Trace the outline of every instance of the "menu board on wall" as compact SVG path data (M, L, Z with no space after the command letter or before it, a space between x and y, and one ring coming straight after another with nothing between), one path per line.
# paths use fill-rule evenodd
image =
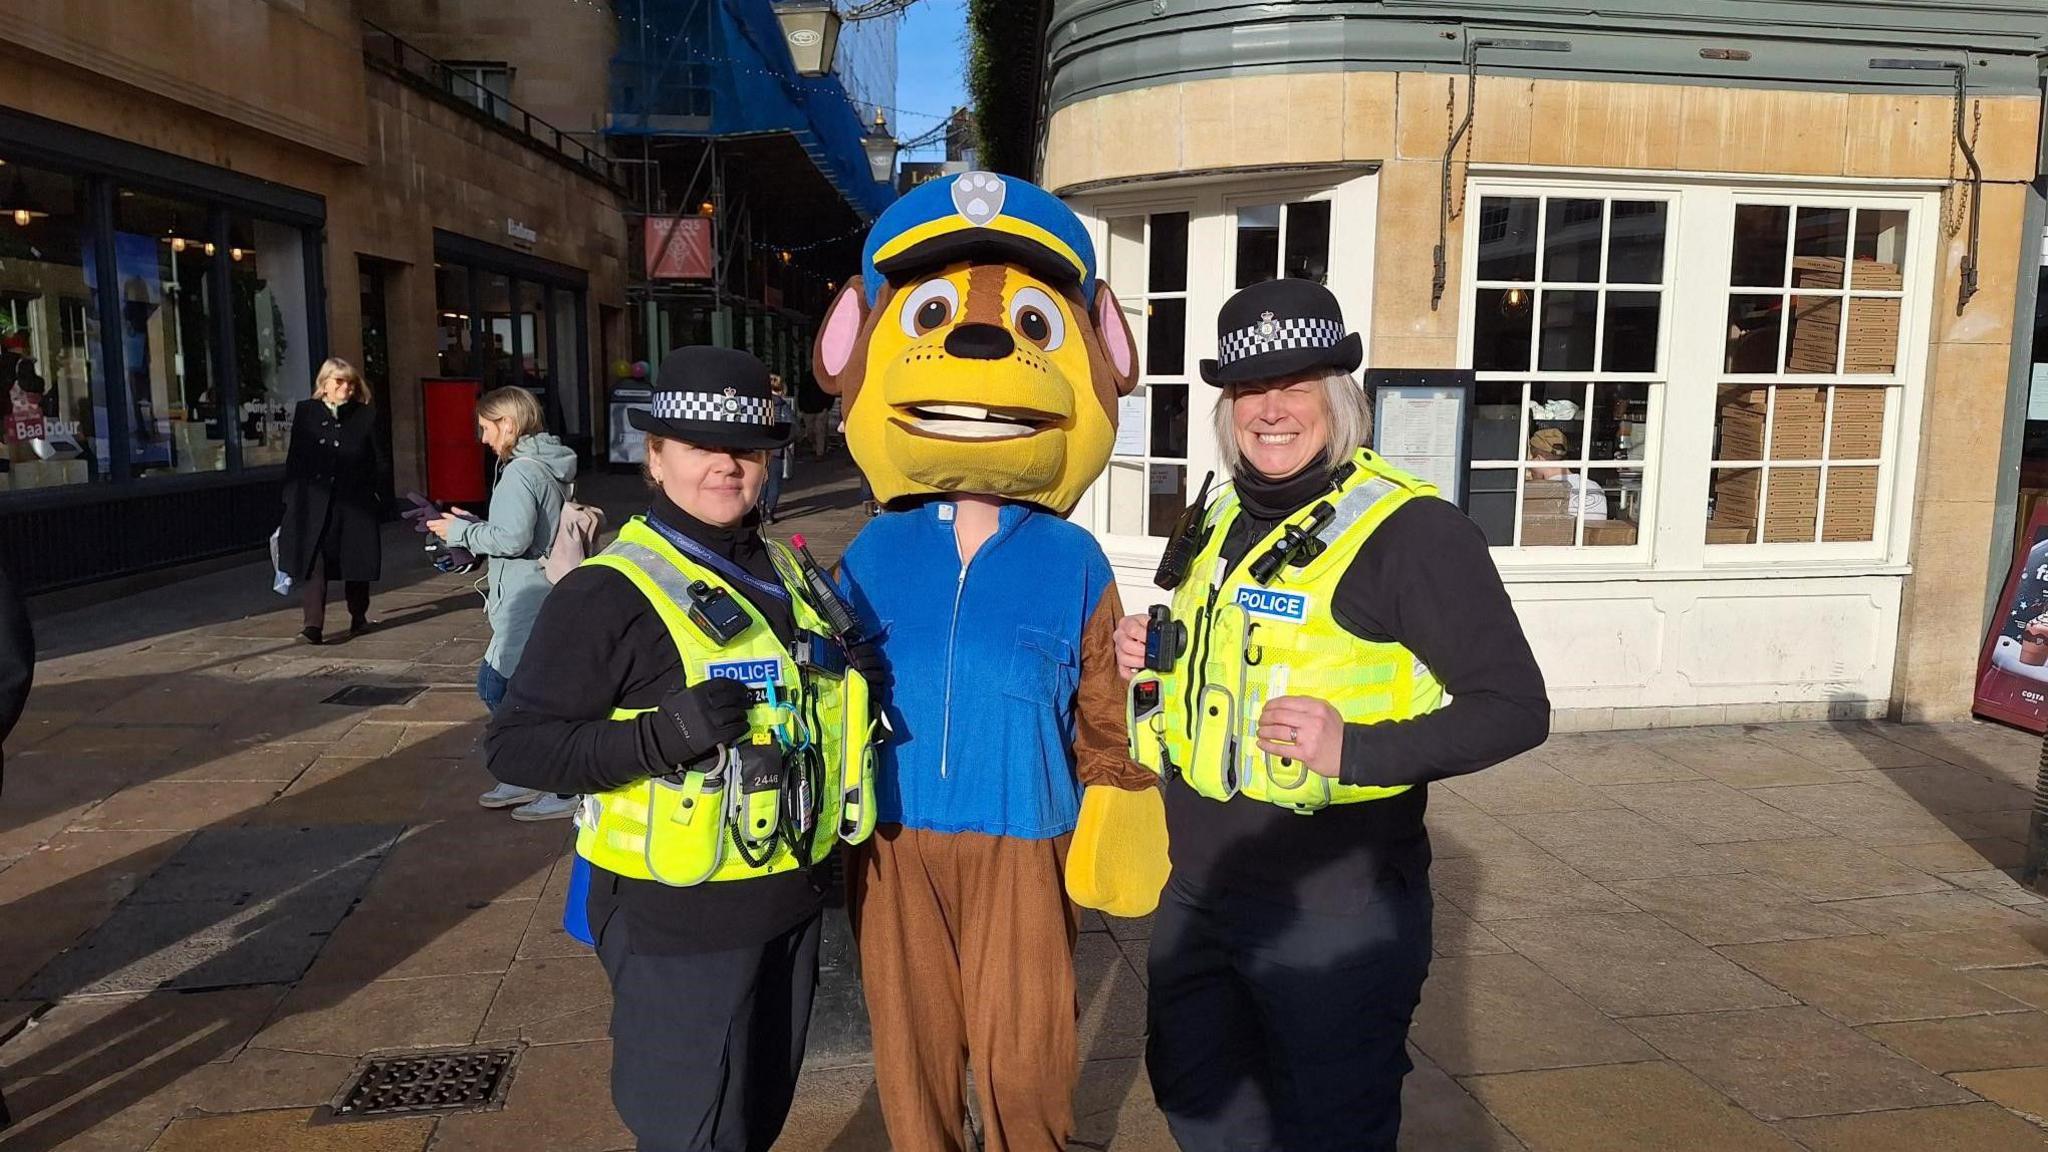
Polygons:
M1374 406L1373 449L1391 465L1436 485L1444 499L1463 507L1465 484L1470 462L1469 411L1474 375L1470 370L1430 369L1372 369L1366 375Z
M2009 723L2037 733L2048 732L2048 501L2036 502L2011 568L1981 653L1974 709L1976 715Z

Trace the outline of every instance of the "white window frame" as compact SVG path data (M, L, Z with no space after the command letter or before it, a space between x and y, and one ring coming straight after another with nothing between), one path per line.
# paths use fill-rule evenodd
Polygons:
M1458 363L1470 367L1474 358L1474 314L1479 290L1520 287L1530 291L1532 312L1541 306L1537 289L1632 293L1654 289L1661 299L1655 365L1650 372L1540 370L1541 314L1531 315L1532 362L1526 371L1488 370L1479 374L1482 381L1520 382L1525 384L1517 438L1517 462L1473 461L1473 470L1516 472L1513 524L1517 545L1495 547L1495 556L1512 555L1525 562L1584 567L1644 566L1651 559L1651 541L1658 523L1664 412L1670 381L1672 334L1675 324L1678 239L1682 232L1682 189L1671 185L1594 185L1583 183L1473 179L1465 200L1464 272L1461 283ZM1617 471L1641 471L1637 541L1631 545L1584 545L1585 521L1582 510L1574 527L1574 545L1521 545L1530 419L1526 407L1528 384L1584 384L1581 403L1588 410L1601 385L1645 385L1644 457L1615 462ZM1603 203L1598 282L1548 281L1542 275L1549 212L1538 209L1534 256L1535 278L1527 282L1481 281L1477 276L1481 204L1486 196L1537 199L1598 199ZM1613 202L1661 201L1666 207L1662 278L1653 285L1606 280ZM1558 461L1588 481L1596 462L1586 457L1591 445L1581 438L1578 460ZM1606 307L1597 312L1593 351L1596 365L1604 354Z
M1332 203L1328 285L1342 303L1348 330L1359 333L1367 348L1360 372L1370 363L1379 187L1377 169L1357 168L1279 177L1236 176L1162 183L1143 190L1076 197L1070 202L1087 227L1103 267L1107 269L1110 219L1185 211L1189 216L1185 378L1189 386L1187 488L1192 500L1205 474L1216 471L1218 486L1225 480L1212 430L1217 391L1200 379L1199 362L1216 356L1215 317L1234 290L1236 212L1244 206L1326 199ZM1074 510L1073 520L1092 531L1115 567L1146 570L1156 565L1167 542L1161 537L1107 533L1107 468ZM1140 348L1141 380L1145 380L1143 317L1132 312L1143 305L1119 298ZM1146 461L1175 461L1150 455L1148 439Z
M1849 329L1848 303L1851 296L1894 297L1900 299L1899 340L1892 374L1800 373L1715 374L1709 421L1718 421L1721 387L1882 387L1887 392L1871 541L1806 541L1703 545L1709 568L1734 564L1767 564L1780 557L1823 562L1882 563L1890 553L1890 536L1909 536L1910 500L1899 502L1899 473L1910 473L1917 456L1917 438L1906 444L1905 431L1918 429L1928 322L1937 288L1932 278L1940 213L1939 197L1885 197L1822 189L1802 191L1732 189L1722 230L1727 251L1718 264L1724 285L1717 319L1724 328L1733 296L1769 294L1770 289L1732 286L1733 219L1736 205L1782 205L1791 209L1789 229L1795 240L1800 207L1842 207L1909 212L1901 290L1895 293L1853 288L1853 275L1840 291L1800 289L1796 295L1835 295L1843 301L1838 327L1837 357L1843 356ZM1773 469L1822 468L1818 461L1768 459L1760 510L1768 507L1768 475ZM1780 360L1792 334L1789 315L1780 325ZM1816 533L1824 522L1826 491L1823 483L1816 513ZM1834 403L1830 395L1822 455L1827 455ZM1865 461L1826 462L1835 467L1871 466ZM1709 475L1717 471L1708 443ZM1912 421L1905 424L1901 413L1911 405ZM1770 456L1769 422L1763 455ZM1776 389L1771 388L1771 410L1775 411ZM1793 292L1790 287L1779 287L1778 294ZM1853 256L1854 233L1847 239Z
M1503 169L1474 171L1465 190L1465 236L1460 285L1459 365L1472 365L1472 311L1476 289L1478 206L1483 196L1574 196L1629 200L1670 193L1674 198L1669 226L1675 239L1667 259L1667 314L1660 329L1661 399L1651 398L1645 453L1644 525L1635 547L1495 547L1493 557L1510 582L1731 575L1804 575L1846 572L1904 574L1910 553L1911 521L1932 317L1939 292L1940 192L1927 182L1688 179L1636 179L1625 173ZM1733 249L1737 203L1856 207L1909 212L1896 373L1885 378L1806 374L1728 376L1723 371ZM1706 545L1705 530L1721 384L1815 386L1846 382L1883 383L1897 400L1886 405L1872 541Z

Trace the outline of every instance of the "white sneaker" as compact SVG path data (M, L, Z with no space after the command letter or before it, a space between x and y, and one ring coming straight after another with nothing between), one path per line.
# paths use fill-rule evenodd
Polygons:
M560 797L548 793L512 811L512 819L531 822L572 817L581 805L582 796Z
M522 806L542 795L538 790L501 783L477 798L482 807L489 809L498 809Z

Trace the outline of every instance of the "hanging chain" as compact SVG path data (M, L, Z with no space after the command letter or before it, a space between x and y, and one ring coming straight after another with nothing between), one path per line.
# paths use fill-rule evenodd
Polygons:
M1965 188L1956 175L1959 144L1951 131L1947 183L1943 191L1942 225L1944 237L1953 238L1960 232L1967 215L1967 197ZM1974 150L1978 143L1982 117L1982 100L1972 101L1972 121L1969 139L1970 146Z
M1466 201L1466 181L1462 178L1469 173L1472 154L1472 139L1477 130L1475 109L1475 122L1468 128L1463 141L1464 154L1463 161L1464 171L1451 181L1452 187L1449 219L1461 219ZM1451 77L1448 83L1447 106L1447 141L1457 132L1457 90L1456 77ZM1476 105L1476 87L1473 94Z

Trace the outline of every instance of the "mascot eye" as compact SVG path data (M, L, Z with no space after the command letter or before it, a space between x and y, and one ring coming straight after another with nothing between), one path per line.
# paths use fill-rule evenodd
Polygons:
M1063 313L1048 294L1036 287L1027 287L1018 292L1010 304L1012 327L1026 339L1045 351L1055 351L1064 344L1065 322Z
M959 308L958 290L950 280L939 278L923 283L909 293L901 311L902 324L907 335L915 340L947 325Z

